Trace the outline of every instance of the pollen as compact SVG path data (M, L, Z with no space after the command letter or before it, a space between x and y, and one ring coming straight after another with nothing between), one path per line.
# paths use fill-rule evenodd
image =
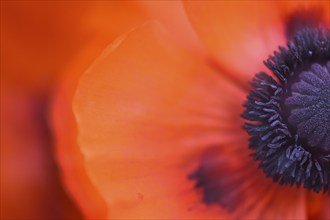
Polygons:
M313 64L310 70L302 72L299 76L299 81L295 83L291 86L291 94L285 101L285 107L290 111L288 119L289 124L295 129L300 138L304 139L307 143L306 145L313 151L323 151L330 152L330 75L330 61L324 67L319 64Z
M252 88L244 104L245 110L242 116L246 119L245 128L250 136L249 147L254 151L253 155L267 176L280 184L301 186L302 185L307 189L317 192L330 192L330 63L330 37L329 30L308 28L300 31L294 36L293 40L288 42L286 47L279 47L279 51L264 62L274 75L269 75L263 72L257 74L252 81Z

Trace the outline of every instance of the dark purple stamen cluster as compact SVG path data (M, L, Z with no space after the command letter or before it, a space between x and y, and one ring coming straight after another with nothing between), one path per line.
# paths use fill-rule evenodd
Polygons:
M288 42L287 48L279 47L279 51L263 63L274 73L275 78L263 72L256 75L252 82L253 87L244 104L246 109L242 116L249 121L245 123L245 128L251 137L249 147L254 150L254 158L260 161L260 166L266 174L281 184L301 185L316 192L322 191L330 193L330 73L330 35L329 30L308 28L301 31L296 34L292 42Z
M285 100L285 105L288 110L291 110L288 119L290 125L296 128L296 131L300 138L304 138L307 142L308 146L310 146L311 150L320 151L330 152L330 60L324 67L319 64L312 64L310 71L304 71L299 74L299 81L291 85L291 96ZM320 157L325 156L321 154Z

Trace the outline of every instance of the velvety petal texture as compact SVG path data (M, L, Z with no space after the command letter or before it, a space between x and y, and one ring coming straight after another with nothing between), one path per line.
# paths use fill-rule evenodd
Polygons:
M234 139L237 127L242 125L238 116L241 108L238 100L242 100L244 95L241 91L184 49L171 40L158 24L149 23L116 40L113 44L109 46L92 66L81 78L73 104L78 128L78 143L85 159L87 174L106 202L109 210L108 217L117 218L199 218L213 217L226 218L219 206L207 207L200 202L201 196L193 188L194 182L187 178L197 164L196 155L210 146Z
M194 28L193 27L188 18L182 2L180 1L139 1L140 6L141 6L150 19L156 20L160 22L168 31L170 35L178 41L182 46L191 51L201 54L206 54L206 50L201 43Z
M87 175L106 203L108 212L106 217L117 218L215 218L223 219L248 217L253 218L304 219L306 215L304 193L296 189L278 186L264 176L250 157L247 147L247 138L242 128L242 122L239 116L242 110L241 105L244 94L241 90L205 64L200 58L190 54L171 39L157 23L149 23L121 37L108 47L97 60L81 78L73 104L78 130L78 144L84 157Z
M181 2L175 1L154 2L150 1L1 1L1 77L8 83L36 93L44 93L54 86L62 74L66 73L65 66L70 65L70 61L75 58L77 52L95 38L99 37L104 47L117 37L136 26L153 19L159 20L171 30L173 36L188 48L195 51L201 51L202 47L187 18Z
M204 151L199 159L199 164L196 170L190 177L196 181L195 189L203 191L202 201L211 206L220 206L225 208L230 215L230 219L307 219L305 196L305 192L301 190L287 186L281 186L266 177L262 170L258 169L258 165L251 156L251 152L247 147L247 142L243 134L236 132L236 138L229 142L219 144Z
M184 4L188 16L204 44L207 48L212 58L221 69L225 70L227 74L234 76L236 80L245 86L254 74L264 68L262 61L268 57L280 44L285 44L285 40L283 34L283 25L280 21L278 4L274 1L185 1Z
M62 170L63 176L63 182L75 200L86 217L90 219L97 218L103 218L106 214L106 207L103 200L87 176L83 157L77 143L77 129L72 110L72 100L80 75L91 65L94 60L101 52L106 39L103 41L98 38L91 41L90 43L80 50L76 57L71 61L71 65L67 67L64 73L66 77L56 91L52 103L51 119L52 131L55 137L56 155L58 163Z
M289 22L292 28L301 28L289 15L301 8L320 8L325 14L313 21L327 23L327 4L318 0L314 3L297 1L184 1L183 5L178 2L123 1L114 3L100 2L90 9L83 23L90 34L90 40L63 73L70 76L57 90L53 101L52 122L57 141L57 157L63 172L64 182L87 218L120 219L193 219L235 219L239 218L258 219L306 219L315 216L322 218L329 215L325 204L329 202L328 198L308 193L303 190L274 183L257 166L248 147L248 138L242 127L244 122L241 118L242 104L245 99L248 83L254 74L265 69L262 62L280 45L285 45L290 36L287 31ZM126 33L109 44L115 35L125 30ZM154 18L157 22L143 22ZM114 14L106 14L111 9ZM167 11L172 11L172 18ZM128 12L127 16L120 17Z
M318 194L311 192L307 194L306 201L306 205L308 213L308 219L330 219L330 208L329 210L330 203L330 199L329 195L325 194Z
M305 20L311 20L311 16L319 16L318 10L322 13L320 19L325 23L329 24L329 1L235 1L183 1L188 17L195 28L200 38L208 50L212 58L217 66L231 76L242 85L246 86L251 79L253 75L265 69L263 63L280 45L285 46L287 39L285 38L286 26L288 21L288 17L297 12L303 11L302 15L307 16ZM318 12L312 15L304 14L305 10L315 10Z
M320 16L322 23L326 25L329 25L330 21L330 1L318 0L313 1L309 0L293 0L291 1L282 1L278 4L282 5L280 6L282 15L282 17L286 17L287 16L291 13L299 10L304 11L305 11L315 10L321 13L316 16ZM315 18L309 17L310 20L313 20Z

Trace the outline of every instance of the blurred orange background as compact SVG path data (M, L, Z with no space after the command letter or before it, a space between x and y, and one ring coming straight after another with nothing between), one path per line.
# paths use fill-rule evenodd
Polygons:
M160 20L170 30L178 34L179 41L192 48L196 43L184 14L182 6L177 2L127 1L1 1L1 207L1 219L81 219L82 215L74 204L64 188L54 152L54 138L51 133L48 118L50 103L57 84L65 77L66 69L70 69L70 62L76 58L82 50L88 54L88 60L93 60L103 48L119 35L148 20L153 19ZM171 9L172 16L165 15L164 8Z

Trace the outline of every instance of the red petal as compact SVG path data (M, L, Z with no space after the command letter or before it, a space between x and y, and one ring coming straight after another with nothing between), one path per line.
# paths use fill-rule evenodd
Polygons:
M226 73L232 75L245 86L255 73L265 69L262 62L280 45L284 45L285 43L283 28L283 24L279 15L279 6L272 1L185 1L184 5L191 22L195 28L200 38L220 67L226 70Z
M72 101L80 75L84 72L96 57L101 53L103 46L108 39L101 40L99 37L93 40L84 48L80 50L77 56L72 61L70 66L64 71L64 75L69 76L61 84L58 88L54 97L52 105L51 122L56 141L56 149L58 162L61 168L64 183L72 195L87 218L104 218L107 212L105 203L95 188L89 177L87 176L84 164L84 158L77 144L77 126L75 122L72 110Z
M199 58L192 55L173 42L157 24L148 24L119 39L106 49L93 66L81 78L73 104L78 126L78 143L84 156L87 173L107 204L110 218L202 218L211 217L220 218L225 216L219 207L207 207L201 202L199 193L193 189L193 182L187 178L197 161L193 159L208 146L238 137L233 131L241 125L239 115L244 94L218 74L205 65Z

